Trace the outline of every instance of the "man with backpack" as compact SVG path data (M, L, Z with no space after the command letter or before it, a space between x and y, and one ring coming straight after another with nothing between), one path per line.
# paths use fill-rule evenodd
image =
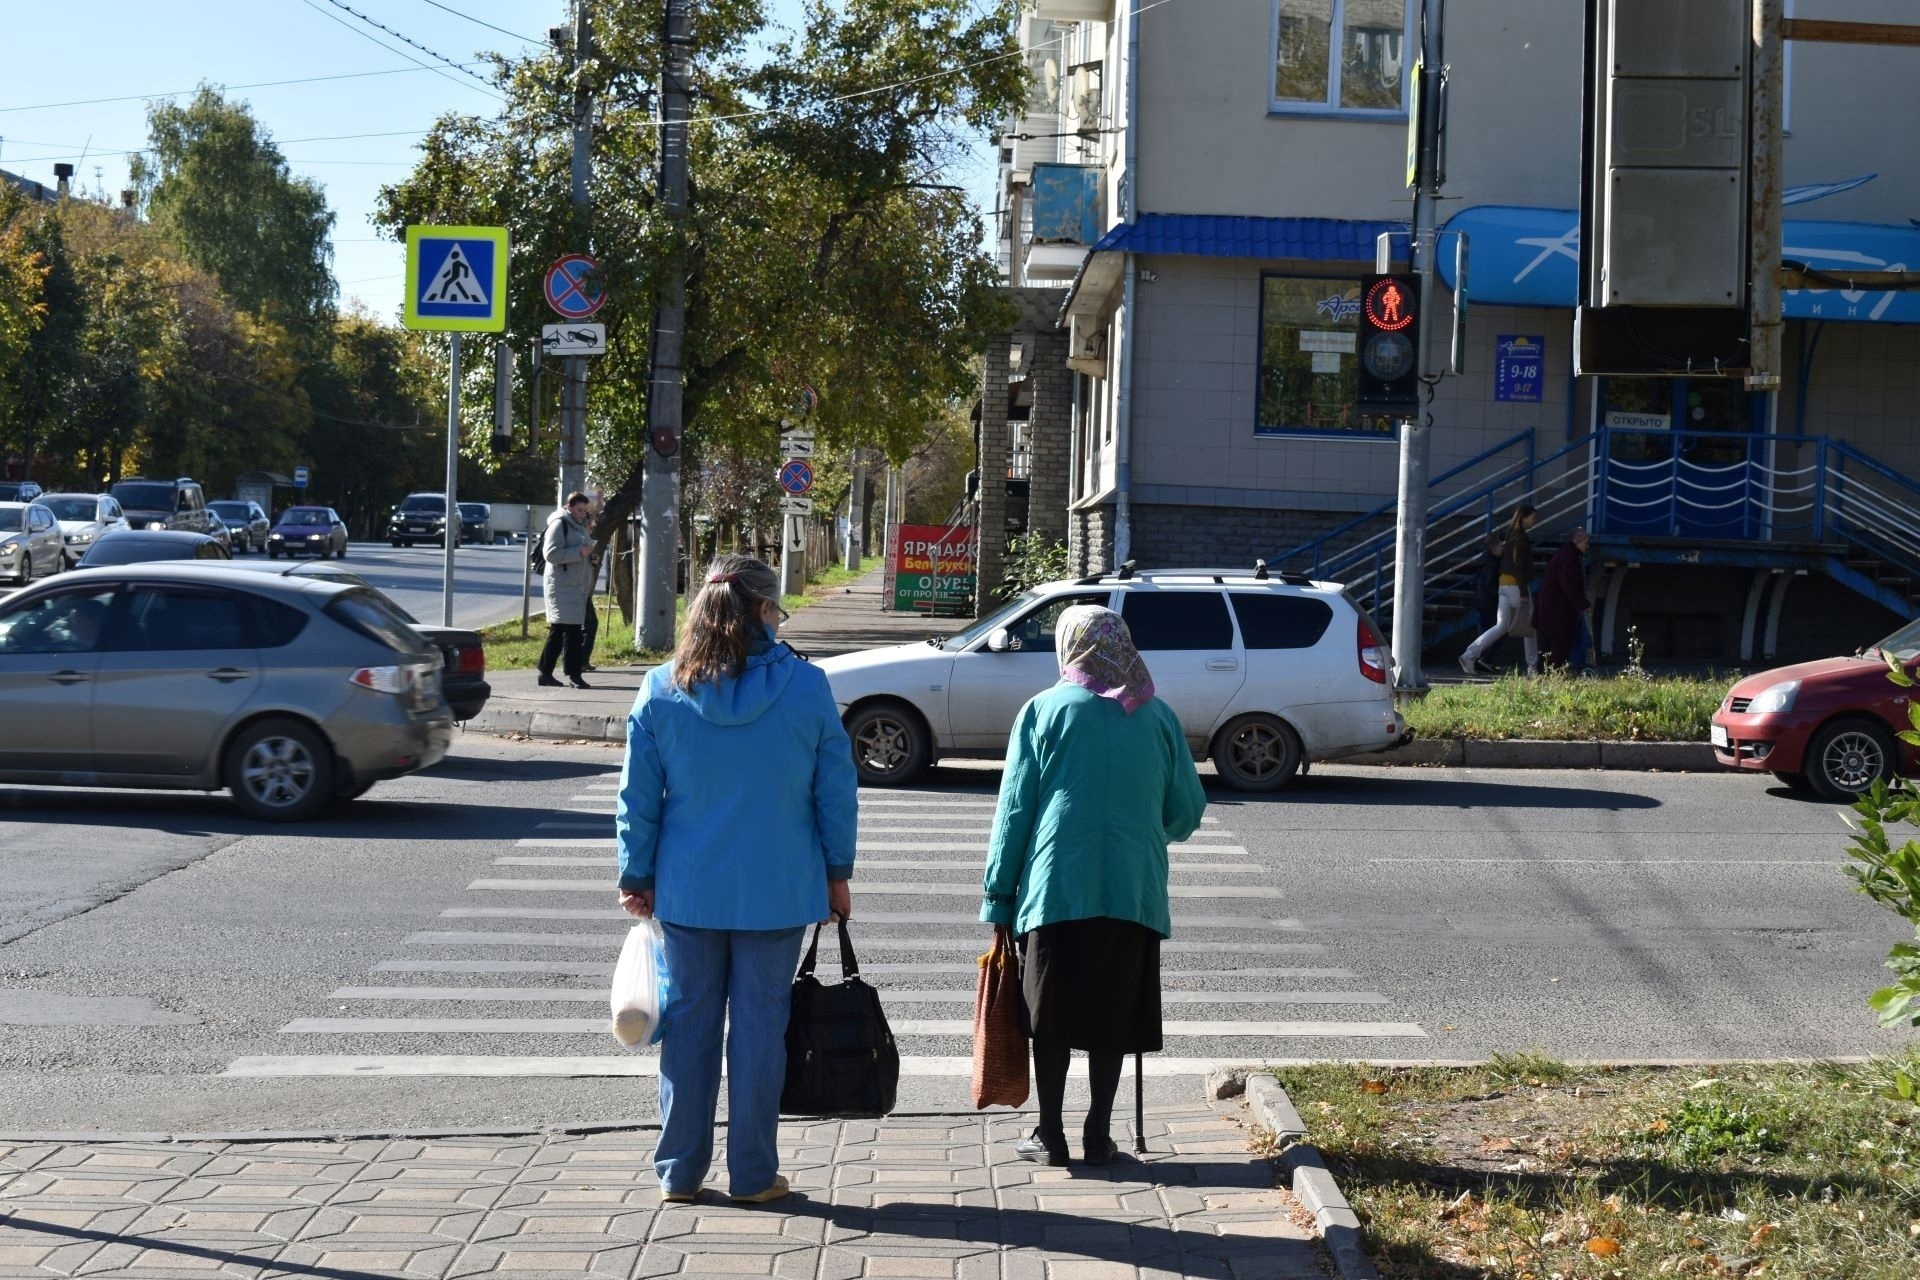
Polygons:
M551 516L537 545L549 631L539 662L539 685L556 687L561 683L553 674L556 663L563 659L568 682L577 689L589 688L582 676L586 658L584 628L591 609L591 598L597 567L591 559L591 539L587 527L592 502L586 494L577 492L568 495L564 508Z

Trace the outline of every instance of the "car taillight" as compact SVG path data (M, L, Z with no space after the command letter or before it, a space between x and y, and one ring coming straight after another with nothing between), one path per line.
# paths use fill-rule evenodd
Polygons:
M374 691L394 695L403 695L411 692L419 687L423 674L432 669L418 664L366 667L356 670L350 677L351 682Z
M1368 618L1363 615L1357 619L1356 641L1359 666L1361 674L1374 683L1386 684L1388 679L1387 659L1384 644Z
M464 675L484 675L486 668L484 648L479 645L458 647L455 671Z

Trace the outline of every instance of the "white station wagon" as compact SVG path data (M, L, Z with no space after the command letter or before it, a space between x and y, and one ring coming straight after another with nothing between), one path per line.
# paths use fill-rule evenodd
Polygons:
M1004 754L1016 715L1024 703L1059 679L1053 631L1062 612L1073 605L1100 605L1120 612L1151 671L1159 695L1178 714L1196 759L1212 758L1223 781L1240 790L1269 791L1283 787L1305 763L1385 749L1412 739L1391 695L1392 656L1371 619L1347 599L1339 585L1268 572L1263 565L1253 571L1189 569L1122 572L1038 587L954 636L821 660L853 742L861 780L871 785L905 784L942 757L995 757Z

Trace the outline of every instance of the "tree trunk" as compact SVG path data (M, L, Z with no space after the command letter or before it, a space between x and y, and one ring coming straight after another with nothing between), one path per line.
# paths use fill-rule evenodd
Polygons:
M612 560L612 586L624 623L631 626L634 619L634 602L633 598L634 578L632 567L633 549L626 522L615 527L611 542Z

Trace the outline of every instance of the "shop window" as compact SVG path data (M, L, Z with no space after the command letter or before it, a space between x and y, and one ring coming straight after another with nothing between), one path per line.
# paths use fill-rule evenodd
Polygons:
M1300 277L1270 275L1262 278L1256 435L1272 436L1305 433L1334 433L1392 438L1395 425L1390 417L1359 412L1355 407L1358 359L1360 281L1356 278Z
M1327 111L1374 115L1404 115L1412 36L1412 9L1409 0L1274 0L1273 30L1275 65L1270 106L1277 111Z

